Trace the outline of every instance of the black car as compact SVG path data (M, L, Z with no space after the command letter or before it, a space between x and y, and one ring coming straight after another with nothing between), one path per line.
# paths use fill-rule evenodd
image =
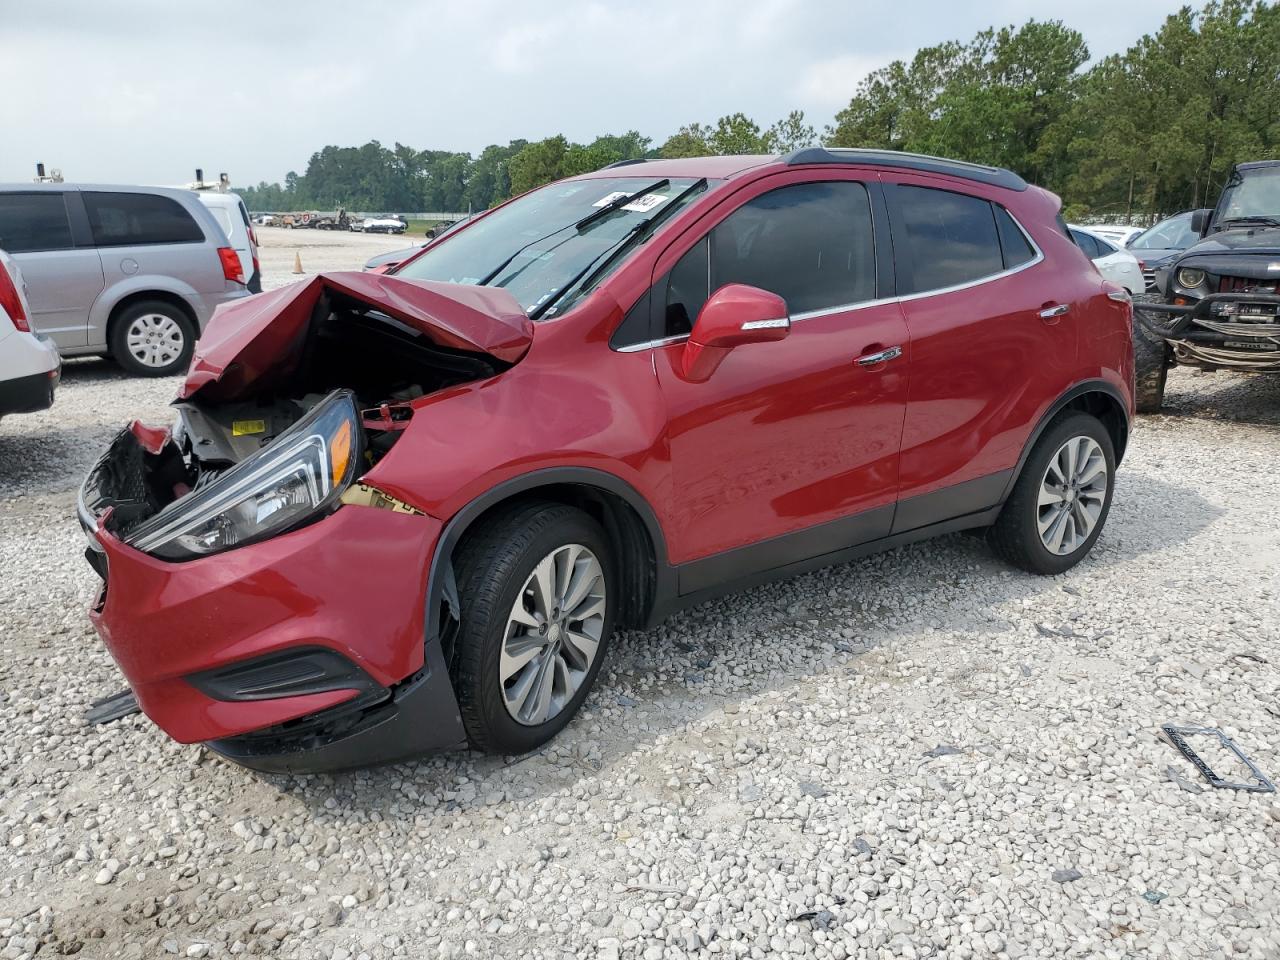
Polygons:
M1160 221L1143 232L1131 238L1124 246L1140 261L1147 292L1158 290L1157 273L1166 267L1184 250L1196 243L1201 238L1191 230L1192 211L1183 211Z
M1162 406L1168 368L1178 364L1207 370L1228 369L1280 374L1280 159L1236 165L1214 209L1195 210L1190 220L1191 231L1200 239L1157 274L1157 295L1136 306L1134 339L1137 409L1142 412L1157 412Z

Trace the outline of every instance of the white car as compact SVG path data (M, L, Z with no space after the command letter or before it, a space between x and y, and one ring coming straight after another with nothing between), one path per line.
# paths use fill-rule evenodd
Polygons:
M14 260L0 249L0 417L10 414L43 410L52 405L61 370L61 359L53 341L46 337L32 333L29 321L31 312L21 271Z
M1144 231L1143 227L1124 225L1099 224L1086 226L1072 225L1074 229L1081 229L1108 241L1117 246L1124 247L1128 241Z
M1132 254L1109 240L1098 236L1089 229L1070 227L1071 234L1076 243L1094 263L1099 272L1106 279L1121 285L1134 297L1146 291L1141 262Z
M239 195L231 192L196 191L200 202L210 210L226 235L230 244L235 250L243 271L243 277L248 278L246 285L250 293L262 293L260 264L258 256L256 236L253 231L247 209Z
M266 214L262 214L255 218L254 217L254 222L263 226L270 226L276 224L276 219L274 215Z

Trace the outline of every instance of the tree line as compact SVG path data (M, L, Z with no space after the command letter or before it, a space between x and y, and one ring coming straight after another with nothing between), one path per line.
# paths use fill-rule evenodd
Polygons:
M683 126L659 145L636 131L601 136L584 145L560 136L488 146L479 155L369 143L359 147L327 146L311 156L304 174L289 172L283 185L264 183L240 190L251 210L348 209L374 211L478 211L534 187L626 159L785 152L819 143L922 152L1006 167L1062 196L1068 217L1104 217L1143 221L1212 202L1234 163L1280 155L1280 4L1246 0L1215 0L1198 9L1184 7L1123 52L1085 67L1091 56L1082 34L1053 19L982 31L966 42L948 40L872 72L859 83L850 101L820 133L798 109L764 128L743 112Z

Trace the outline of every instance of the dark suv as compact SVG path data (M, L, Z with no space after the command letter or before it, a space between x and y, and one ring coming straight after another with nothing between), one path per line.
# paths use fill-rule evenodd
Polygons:
M640 628L713 595L944 533L982 529L1001 557L1032 573L1061 574L1088 555L1106 520L1131 414L1130 295L1102 277L1061 226L1058 198L1004 170L888 152L808 149L788 156L712 157L626 164L548 185L481 215L421 251L393 274L329 273L220 309L201 340L177 404L177 428L126 427L87 478L78 506L104 586L90 615L148 716L170 734L260 768L302 770L365 764L462 744L508 754L533 749L564 727L589 693L615 628Z
M1162 406L1168 368L1178 364L1206 370L1225 369L1280 373L1280 160L1237 164L1215 208L1194 211L1190 228L1200 239L1157 275L1158 294L1148 296L1135 313L1136 402L1139 412L1158 412Z

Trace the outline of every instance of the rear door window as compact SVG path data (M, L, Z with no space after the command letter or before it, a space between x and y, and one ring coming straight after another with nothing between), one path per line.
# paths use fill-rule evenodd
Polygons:
M1106 254L1100 247L1099 243L1092 235L1076 230L1071 231L1074 240L1080 248L1091 260L1095 260Z
M42 192L24 193L0 193L0 248L10 253L65 250L74 246L63 193L59 192Z
M666 335L688 333L708 295L728 283L742 283L781 295L792 315L841 307L874 299L876 292L876 265L870 200L865 186L858 182L834 181L799 184L778 188L746 202L713 229L709 235L687 252L670 272L666 298Z
M927 292L965 284L1002 272L1005 266L992 204L983 199L942 189L903 185L897 188L897 200L902 232L910 256L912 272L909 293Z
M123 246L203 242L205 238L200 226L181 204L168 197L153 194L83 191L83 196L95 243L100 246Z

